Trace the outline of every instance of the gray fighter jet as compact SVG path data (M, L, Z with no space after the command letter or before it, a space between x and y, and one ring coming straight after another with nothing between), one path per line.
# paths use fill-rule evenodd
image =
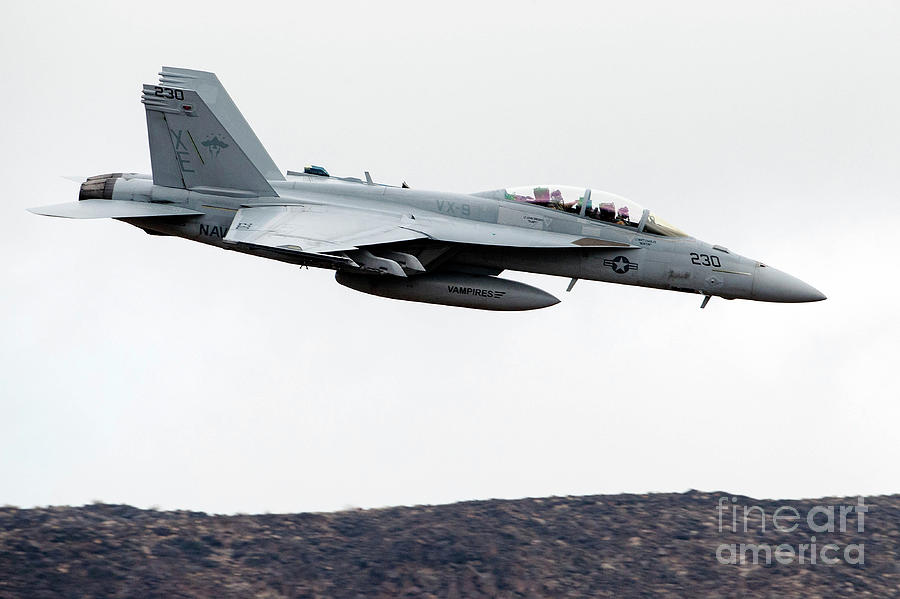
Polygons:
M338 283L362 292L395 299L490 310L529 310L557 304L559 299L533 286L498 277L505 269L568 277L570 291L578 278L701 294L704 308L711 296L774 302L810 302L826 299L816 288L770 266L693 238L636 203L597 189L557 185L528 185L470 194L427 191L375 183L367 171L364 179L330 176L323 167L311 166L300 172L281 173L214 74L164 66L158 84L142 87L153 174L119 173L91 176L81 185L78 202L30 209L40 215L73 218L112 218L134 225L150 234L175 236L293 264L334 269Z

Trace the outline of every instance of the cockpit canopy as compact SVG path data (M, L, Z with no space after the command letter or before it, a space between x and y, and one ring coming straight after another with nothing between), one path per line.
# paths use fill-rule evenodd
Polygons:
M619 196L599 190L557 185L538 185L513 187L502 189L505 199L539 205L551 209L559 210L587 218L625 227L630 227L646 233L672 237L687 237L688 235L636 203Z

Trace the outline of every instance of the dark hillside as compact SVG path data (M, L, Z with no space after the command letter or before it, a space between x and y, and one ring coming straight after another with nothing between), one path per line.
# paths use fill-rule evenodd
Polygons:
M0 598L119 597L463 597L741 597L745 596L784 597L900 597L900 495L865 498L863 521L859 522L856 497L793 501L772 501L693 491L683 494L622 495L488 501L316 514L213 516L196 512L162 512L115 505L29 509L0 508ZM840 506L844 506L844 532L840 532ZM781 547L766 563L766 550ZM745 534L743 509L749 508ZM755 545L742 553L740 543Z

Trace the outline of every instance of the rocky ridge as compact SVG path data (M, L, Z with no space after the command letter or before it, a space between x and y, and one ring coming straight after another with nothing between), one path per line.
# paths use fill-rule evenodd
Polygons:
M900 495L865 498L864 521L860 527L857 497L790 501L761 500L692 490L683 494L617 495L476 501L452 504L319 513L214 516L199 512L142 510L125 505L92 504L81 507L0 508L0 598L121 597L349 597L619 597L642 596L685 597L804 596L900 597ZM840 506L845 510L844 532L840 531ZM767 561L765 548L779 548ZM798 555L806 544L806 564ZM744 507L749 509L744 533ZM785 545L795 553L791 562Z

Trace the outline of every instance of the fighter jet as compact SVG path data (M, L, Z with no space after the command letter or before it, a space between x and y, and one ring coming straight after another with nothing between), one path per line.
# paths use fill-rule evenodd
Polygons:
M338 283L362 292L388 298L488 310L530 310L558 304L558 298L538 288L498 276L505 270L569 277L568 291L581 279L701 294L703 308L712 297L773 302L811 302L826 299L816 288L768 265L696 239L636 203L594 188L547 184L516 186L469 194L422 190L376 183L367 171L364 178L331 176L319 165L281 173L214 73L163 66L158 84L143 85L142 102L146 111L152 174L116 173L93 176L82 182L77 202L29 209L40 215L73 218L113 218L155 235L173 236L302 266L333 269Z

